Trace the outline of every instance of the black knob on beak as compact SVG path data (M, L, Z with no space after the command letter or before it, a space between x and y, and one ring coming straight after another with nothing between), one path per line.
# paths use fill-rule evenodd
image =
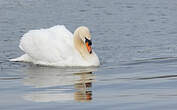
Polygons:
M87 39L86 37L85 39L85 43L89 42L88 43L88 45L91 46L92 45L92 41Z

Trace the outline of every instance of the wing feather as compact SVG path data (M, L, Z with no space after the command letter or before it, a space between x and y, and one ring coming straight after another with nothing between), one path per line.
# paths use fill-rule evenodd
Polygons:
M72 55L73 45L73 34L63 26L62 25L58 25L48 29L32 30L25 34L24 35L21 39L19 47L27 54L33 59L38 61L49 62L56 62L66 60Z

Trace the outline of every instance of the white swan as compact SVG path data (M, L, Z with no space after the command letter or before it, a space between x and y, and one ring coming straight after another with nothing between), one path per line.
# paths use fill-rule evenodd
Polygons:
M91 35L88 28L83 26L80 27L75 30L74 35L67 29L62 25L58 25L47 29L33 30L29 31L28 33L24 34L20 41L20 45L19 46L21 50L25 52L25 54L20 57L13 59L9 60L12 61L16 61L31 62L35 64L43 65L56 66L99 66L100 64L99 59L94 51L92 50L91 46L92 44L91 39Z

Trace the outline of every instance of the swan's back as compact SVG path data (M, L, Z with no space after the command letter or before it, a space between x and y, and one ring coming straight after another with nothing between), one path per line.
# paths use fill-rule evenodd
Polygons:
M58 25L47 29L33 30L32 30L25 34L24 35L21 39L19 47L26 53L29 58L26 58L27 61L31 60L31 62L38 64L43 64L43 62L46 66L47 62L50 66L51 65L55 63L61 63L61 65L64 65L64 63L68 62L66 61L72 59L72 55L74 50L73 47L73 34L62 25ZM24 60L25 62L25 57Z

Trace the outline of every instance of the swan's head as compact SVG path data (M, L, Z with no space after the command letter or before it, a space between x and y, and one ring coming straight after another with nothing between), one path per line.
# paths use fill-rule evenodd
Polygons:
M89 53L91 54L92 52L92 46L91 48L92 45L91 36L90 32L88 28L84 26L82 26L76 29L76 31L77 31L80 38L86 46Z

